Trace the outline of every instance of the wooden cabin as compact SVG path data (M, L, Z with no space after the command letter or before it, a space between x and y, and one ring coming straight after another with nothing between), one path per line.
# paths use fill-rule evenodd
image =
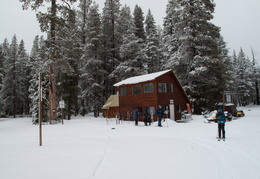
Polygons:
M118 94L114 95L111 95L103 106L102 108L103 112L103 116L107 118L114 118L118 116L119 108L119 101Z
M139 114L139 119L142 120L142 116L146 113L150 113L152 120L157 121L156 112L159 105L167 112L165 117L171 118L171 119L176 121L181 119L181 113L186 110L190 112L190 102L187 96L175 75L172 70L167 70L159 72L138 76L129 78L115 84L113 85L118 88L119 96L119 114L121 120L133 120L133 111L138 108Z

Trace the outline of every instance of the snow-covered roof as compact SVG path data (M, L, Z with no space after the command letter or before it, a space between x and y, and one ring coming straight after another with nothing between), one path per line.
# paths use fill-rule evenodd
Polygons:
M102 109L107 109L111 107L118 107L119 105L119 103L118 94L114 95L111 95L103 106Z
M134 84L148 81L153 80L158 77L172 70L164 70L166 71L162 71L149 74L137 76L128 78L115 84L114 85L114 86L118 86L128 84Z

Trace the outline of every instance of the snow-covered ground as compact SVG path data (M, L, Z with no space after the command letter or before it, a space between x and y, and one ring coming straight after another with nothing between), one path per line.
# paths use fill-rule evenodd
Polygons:
M107 120L104 118L94 118L90 116L75 118L69 121L65 120L64 124L46 125L43 126L43 146L39 146L39 126L31 124L31 118L0 119L0 179L7 179L126 179L172 179L172 178L183 179L260 179L260 106L250 106L242 108L246 116L233 121L226 123L226 141L217 141L216 137L217 133L217 124L213 123L204 123L205 119L201 116L193 116L193 120L188 123L177 123L167 120L168 126L166 122L163 123L164 127L160 128L154 123L150 126L143 126L143 123L139 123L141 127L135 126L133 122L124 122L120 125L116 125L115 120Z

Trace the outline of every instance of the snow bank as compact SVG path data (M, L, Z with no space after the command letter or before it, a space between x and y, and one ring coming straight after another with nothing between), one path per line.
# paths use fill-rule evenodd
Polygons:
M56 179L58 178L67 179L142 179L146 178L155 179L161 178L166 179L178 178L179 179L201 179L205 178L216 179L228 179L232 178L239 179L243 179L248 178L253 179L260 178L260 141L259 143L260 134L259 125L260 107L253 106L242 108L246 116L234 121L226 123L226 134L227 138L225 142L216 140L217 130L217 124L213 123L209 124L204 122L205 118L201 116L193 116L193 120L188 123L176 123L167 119L163 124L164 127L160 128L154 123L150 126L145 126L141 123L135 127L133 122L123 121L121 125L116 125L115 119L95 118L90 116L84 117L78 117L69 121L65 120L64 124L48 125L43 125L43 146L39 147L39 126L31 124L31 118L0 119L0 178L5 179L12 179L16 178L23 179Z

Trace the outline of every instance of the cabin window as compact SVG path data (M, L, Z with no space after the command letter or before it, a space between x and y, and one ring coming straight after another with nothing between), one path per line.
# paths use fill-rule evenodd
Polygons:
M154 84L152 83L146 83L148 84L144 84L144 93L153 93L154 91Z
M127 96L127 87L121 87L120 90L120 95L123 96Z
M170 93L173 93L173 83L168 83L168 89Z
M176 113L181 113L181 105L176 105Z
M152 116L153 115L155 115L155 107L153 106L149 106L151 107L145 107L145 113L147 113Z
M162 93L166 93L167 92L167 88L166 83L158 83L158 92Z
M141 85L136 85L132 86L132 94L134 95L141 94Z

